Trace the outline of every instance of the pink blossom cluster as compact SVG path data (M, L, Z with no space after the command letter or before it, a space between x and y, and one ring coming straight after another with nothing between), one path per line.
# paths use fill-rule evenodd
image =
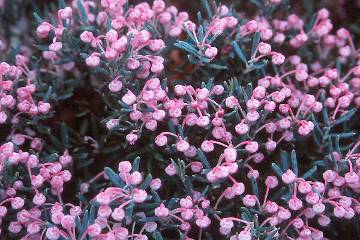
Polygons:
M182 32L183 24L189 17L186 12L180 12L173 6L166 8L165 3L161 0L153 2L152 7L147 3L141 3L125 11L124 8L126 1L101 1L101 11L93 15L90 10L97 5L92 1L84 1L83 3L86 13L89 22L95 24L100 28L106 28L110 20L112 29L96 35L93 32L85 30L80 34L80 38L83 43L91 45L91 51L88 55L85 62L87 66L94 68L102 65L102 63L109 62L116 64L120 63L127 71L131 72L135 71L137 78L144 79L148 78L150 74L161 74L164 69L164 58L158 55L159 52L166 47L164 40L170 37L178 37ZM73 17L73 11L71 7L67 7L58 11L58 26L54 26L47 22L43 22L37 29L37 35L41 38L47 38L51 32L55 32L55 36L52 42L49 46L49 51L44 52L52 61L60 58L63 45L61 41L64 30L71 30L77 27L72 19ZM164 34L161 36L155 36L146 29L146 24L152 24L152 27L158 28L159 24ZM112 90L116 92L121 89L120 85L115 82ZM77 1L73 1L73 8L79 11ZM63 67L71 68L74 65L72 61ZM64 26L63 22L68 23Z
M124 0L105 0L97 1L73 0L71 6L62 6L51 22L38 18L39 24L35 30L39 43L37 50L15 55L14 64L0 63L0 123L9 127L0 145L0 238L28 240L83 240L212 239L250 240L255 239L288 239L311 240L328 239L330 224L340 221L349 222L360 216L360 154L356 111L360 106L360 55L350 30L343 28L335 29L328 9L316 10L313 23L307 23L302 16L290 13L267 14L285 2L278 0L260 0L264 11L260 10L253 16L222 5L218 6L202 0L208 18L199 13L197 23L187 14L161 0L133 5ZM91 89L91 94L99 96L101 109L91 112L93 101L81 99L82 88ZM66 111L73 107L86 110L68 118ZM69 102L62 102L62 92L70 96ZM92 117L79 124L78 119ZM52 119L50 110L57 111Z
M29 69L28 64L29 59L25 56L20 54L16 56L16 65L11 65L3 61L0 65L0 125L9 122L16 124L19 122L20 115L25 114L33 117L39 115L46 114L51 110L51 106L48 102L44 102L33 96L37 89L36 84L34 84L36 76L36 72Z
M72 158L67 151L54 162L47 162L39 158L37 152L42 150L42 141L38 138L20 134L14 134L12 137L12 142L8 142L0 146L0 172L3 176L7 174L15 173L11 182L8 182L1 197L2 201L0 204L1 214L1 218L4 219L10 214L16 214L16 221L9 222L8 231L15 234L20 232L23 228L27 228L27 237L36 234L44 227L41 218L41 212L39 208L45 205L49 199L47 195L44 191L50 185L51 194L58 197L61 201L61 195L65 183L70 181L72 175L70 171L65 169L72 161ZM31 140L31 150L27 151L23 151L19 148L26 143L26 139ZM33 196L29 199L21 195L25 189ZM23 168L27 170L26 174L19 176L16 172ZM30 205L34 206L29 211L25 208Z

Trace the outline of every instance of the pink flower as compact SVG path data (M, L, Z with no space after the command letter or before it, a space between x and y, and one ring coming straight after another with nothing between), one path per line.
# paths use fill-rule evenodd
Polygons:
M169 210L165 207L163 203L162 202L159 207L155 208L155 216L160 217L167 217L169 214Z
M87 233L90 237L94 237L98 236L101 232L101 228L98 224L94 223L96 224L89 225L87 228Z
M205 52L205 56L209 58L210 59L212 59L217 55L218 51L216 47L210 47L206 49Z
M197 219L196 222L195 222L198 227L203 228L207 228L211 223L211 221L209 217L205 216L202 217Z
M285 59L284 55L283 55L280 53L274 53L272 56L272 63L275 65L280 65L284 63Z
M296 176L293 172L292 170L288 169L282 176L282 178L281 176L283 182L286 184L290 184L294 182L296 178Z

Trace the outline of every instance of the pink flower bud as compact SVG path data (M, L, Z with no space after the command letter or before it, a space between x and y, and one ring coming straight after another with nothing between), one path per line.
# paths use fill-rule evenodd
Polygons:
M246 195L245 196L242 200L244 205L248 207L254 207L257 201L257 199L255 195L248 195L250 194Z
M152 9L157 13L163 12L165 8L165 4L163 0L155 0L153 3Z
M174 165L173 164L169 164L165 169L166 174L170 176L174 176L177 172L177 171Z
M250 232L245 230L244 230L240 232L237 237L238 240L251 240L252 238L252 236Z
M62 43L60 42L55 42L49 45L49 50L55 52L57 52L61 50L62 48Z
M350 208L346 208L345 210L346 212L344 216L345 219L352 219L355 215L355 213L353 209L349 207Z
M51 30L50 24L47 23L43 23L37 27L36 33L39 38L44 38L48 37L48 35Z
M325 205L320 202L315 204L314 204L312 208L312 210L313 210L315 214L320 214L324 212L325 210Z
M65 7L64 9L60 9L59 12L59 14L60 18L64 20L72 18L73 11L72 10L70 7Z
M12 208L18 210L16 209L20 209L24 206L24 202L25 203L23 199L19 197L16 197L12 199L11 202L11 206Z
M4 206L0 206L0 218L2 218L6 216L7 212L7 208Z
M205 116L201 116L197 118L196 123L199 127L206 127L210 122L209 117Z
M266 212L270 213L274 213L277 212L278 208L278 206L275 202L269 201L267 201L264 206Z
M226 229L230 229L231 230L234 226L234 224L232 220L227 218L223 218L222 220L221 218L220 225L221 227Z
M95 38L92 32L87 31L83 31L85 32L81 33L80 37L81 41L85 42L83 43L88 43L92 42Z
M314 204L318 202L319 202L320 198L318 194L314 192L310 192L308 193L307 193L305 198L306 202L313 205Z
M46 198L44 194L40 193L36 193L34 196L33 201L34 204L38 206L40 206L44 204L46 200Z
M168 141L166 136L162 134L158 135L155 139L155 143L156 145L162 147L160 146L165 146L167 144L167 140Z
M286 184L290 184L294 182L296 178L296 176L293 172L292 170L288 169L282 176L282 178L281 176L283 182Z
M128 173L132 170L132 166L130 162L128 161L121 161L119 164L118 169L120 173Z
M288 203L290 209L294 211L296 211L302 208L303 205L301 200L297 198L291 198Z
M144 224L144 227L145 231L150 232L150 233L156 231L158 227L156 222L148 222Z
M159 74L163 71L164 67L163 63L159 62L153 62L151 66L151 72L158 74Z
M260 104L261 103L257 100L255 99L251 99L246 102L246 106L251 110L255 110L259 108Z
M137 171L134 171L134 172L129 175L131 176L128 176L128 180L130 184L135 185L137 185L141 183L143 179L141 173Z
M159 190L162 184L160 179L158 178L154 179L150 182L150 188L155 191Z
M137 59L131 58L130 57L127 61L127 65L130 70L135 70L139 68L140 67L140 63Z
M257 111L251 110L246 114L246 120L250 121L248 122L253 122L257 121L260 117L260 115Z
M136 97L129 89L126 94L122 97L122 101L128 105L130 106L135 103L137 98Z
M180 139L182 140L179 140L176 144L176 149L181 152L184 152L189 149L190 146L188 142L184 140Z
M232 162L236 161L237 156L237 152L235 148L231 147L229 147L225 149L223 154L224 154L225 161L228 162Z
M345 174L345 179L346 183L350 184L354 184L359 182L359 177L356 172L349 172Z
M119 80L114 80L110 82L108 86L108 87L110 91L116 93L114 92L119 92L122 88L122 82Z
M61 224L63 228L68 229L72 229L75 225L75 219L74 217L70 215L67 215L63 217L61 221Z
M205 56L210 59L212 59L217 55L218 51L219 50L215 47L211 47L207 48L205 52Z
M249 127L246 123L242 122L240 123L235 126L235 130L239 135L243 135L247 133L249 131Z
M100 224L99 226L96 222L95 224L89 225L87 228L87 234L91 237L95 237L99 235L100 235L101 231L101 229Z
M344 208L340 206L336 206L333 211L333 212L335 216L336 217L341 218L345 216L346 212Z
M238 196L244 193L245 189L245 187L243 183L234 183L232 187L232 190L234 194Z
M205 152L212 152L214 149L214 143L213 145L212 141L204 140L206 141L203 141L201 145L201 149Z
M47 239L52 240L58 240L60 237L60 230L56 227L55 226L47 228L46 233L45 235Z
M347 29L343 28L339 28L341 29L338 29L336 33L338 35L336 36L342 39L346 39L350 37L350 33Z
M100 59L97 55L94 54L90 55L90 56L86 58L86 62L87 66L92 67L97 67L100 63Z
M271 53L271 45L263 42L260 42L258 46L258 50L260 54L265 55L267 55Z
M253 97L257 99L262 99L264 98L266 93L266 89L262 86L257 86L253 91Z
M165 207L163 203L161 203L159 207L155 208L154 213L155 211L155 216L160 217L167 217L169 214L169 210Z
M135 203L141 203L145 201L147 197L147 195L146 191L145 191L141 189L134 189L133 192L133 198Z
M205 216L202 217L197 219L196 222L195 222L198 227L204 229L202 228L207 228L211 223L211 221L209 217Z
M124 219L125 215L125 213L124 209L123 209L119 207L116 208L115 207L112 213L111 212L111 217L116 221L120 222Z
M252 141L248 143L247 143L245 147L245 150L249 152L250 153L254 153L258 151L258 147L259 147L257 142L253 141Z
M324 226L324 227L329 225L331 221L332 220L328 217L324 215L321 215L318 219L318 221L319 225Z
M275 65L279 65L283 64L285 60L285 56L280 53L274 53L272 56L272 63Z
M105 192L103 192L99 193L96 197L96 201L102 205L106 205L110 204L111 200L111 198L109 194Z

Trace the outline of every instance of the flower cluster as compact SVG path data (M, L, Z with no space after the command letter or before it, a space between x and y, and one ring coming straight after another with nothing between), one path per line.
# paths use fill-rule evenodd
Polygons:
M0 238L28 240L70 240L224 239L239 240L292 239L307 240L336 239L344 224L351 227L349 239L356 239L356 220L360 214L360 141L359 137L360 77L360 58L356 35L350 31L351 25L339 27L330 14L333 10L310 0L312 6L304 10L302 4L278 0L255 0L232 7L205 0L199 1L202 7L196 16L167 4L162 0L132 3L124 0L87 0L59 1L58 11L49 2L34 11L35 26L27 22L28 16L8 16L7 11L17 3L0 1L0 23L10 21L0 32L0 57L5 60L0 65L0 201ZM29 28L30 33L19 34L23 28ZM10 18L20 23L14 28Z
M11 122L16 125L19 121L20 115L25 114L29 115L33 117L41 114L45 115L50 111L51 107L49 103L37 99L34 95L37 89L36 85L34 83L36 72L29 69L28 64L29 60L26 56L18 54L16 57L16 65L11 65L5 62L0 63L0 87L1 91L0 100L0 124L3 124L7 122Z

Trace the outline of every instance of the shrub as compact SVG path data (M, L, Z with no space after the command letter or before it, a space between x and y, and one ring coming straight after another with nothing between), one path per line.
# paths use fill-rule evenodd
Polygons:
M18 16L6 14L6 10L15 9L19 1L0 2L4 24L0 45L2 61L0 65L0 122L1 126L0 165L0 212L1 236L5 239L69 239L74 240L97 239L157 239L337 239L336 227L351 226L351 236L359 236L358 219L360 212L360 175L358 108L360 104L360 63L355 34L345 27L339 27L331 21L330 11L310 1L313 7L296 14L291 11L292 2L277 0L251 1L254 6L241 10L205 0L201 0L202 7L196 16L168 5L162 0L132 4L124 0L108 0L94 1L76 0L66 3L60 0L58 6L48 2L43 8L36 8L33 2L24 1ZM34 23L29 21L28 9L34 10ZM19 35L20 26L29 31ZM15 39L18 44L10 44Z

